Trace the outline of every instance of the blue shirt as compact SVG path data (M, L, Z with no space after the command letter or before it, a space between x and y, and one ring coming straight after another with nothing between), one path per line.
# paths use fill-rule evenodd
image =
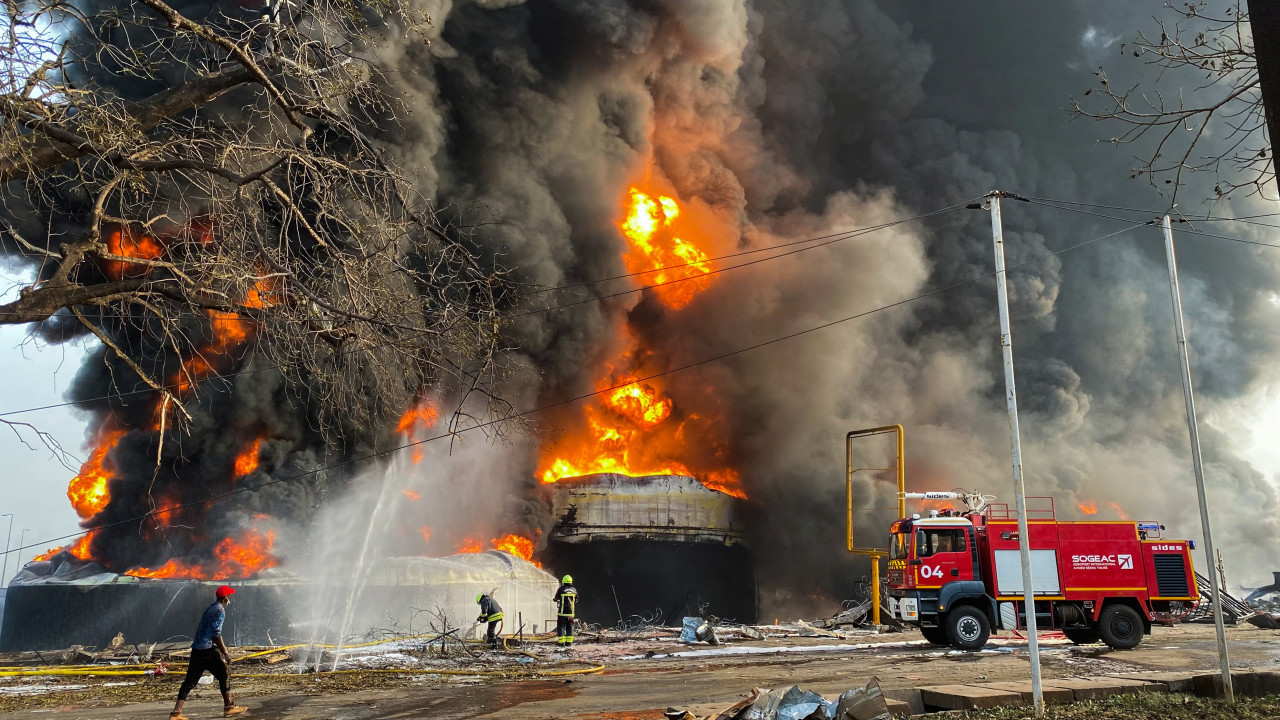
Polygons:
M225 618L225 607L220 603L216 602L208 608L203 613L197 628L191 648L199 650L214 648L214 639L220 637Z

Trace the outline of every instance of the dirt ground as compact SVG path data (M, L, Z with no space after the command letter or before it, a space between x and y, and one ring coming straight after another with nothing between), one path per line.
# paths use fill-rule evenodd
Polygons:
M508 680L397 674L306 676L238 680L237 701L250 707L249 718L373 720L479 718L521 720L560 718L659 719L667 707L685 708L701 716L731 705L755 687L785 687L793 684L833 697L875 675L884 688L1027 679L1029 673L1025 640L998 638L980 653L961 653L929 645L914 633L896 633L847 639L795 638L735 643L717 648L642 641L582 646L575 654L578 660L606 665L603 673L548 679ZM1215 670L1218 666L1212 625L1182 625L1172 628L1159 627L1134 651L1112 651L1100 645L1077 647L1061 640L1042 643L1042 669L1047 678L1152 670ZM0 714L0 720L54 716L92 720L126 720L167 717L180 677L142 678L135 684L125 685L62 677L62 690L46 694L43 708ZM1245 625L1227 629L1233 668L1280 670L1280 633ZM191 718L220 717L220 700L214 687L200 686L186 707Z

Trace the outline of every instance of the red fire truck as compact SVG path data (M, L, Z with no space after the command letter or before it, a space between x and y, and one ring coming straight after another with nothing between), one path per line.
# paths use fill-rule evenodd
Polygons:
M1191 601L1199 596L1190 555L1195 541L1162 539L1160 524L1128 521L1058 521L1051 498L1028 498L1028 527L1037 628L1059 629L1076 645L1102 641L1116 650L1134 648L1150 630L1154 613L1169 612L1172 601ZM985 646L992 629L1025 629L1026 623L1017 517L1005 504L989 504L990 496L959 491L904 494L909 498L963 501L965 510L932 510L929 517L911 516L892 523L888 577L890 613L896 618L919 627L928 642L971 651Z

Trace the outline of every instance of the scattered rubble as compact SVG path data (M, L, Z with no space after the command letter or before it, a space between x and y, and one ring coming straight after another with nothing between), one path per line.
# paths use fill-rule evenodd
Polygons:
M889 720L892 716L877 679L873 678L863 686L846 691L833 701L813 692L804 690L794 685L789 688L776 690L756 688L744 699L717 714L700 718L687 711L669 709L665 714L669 720Z

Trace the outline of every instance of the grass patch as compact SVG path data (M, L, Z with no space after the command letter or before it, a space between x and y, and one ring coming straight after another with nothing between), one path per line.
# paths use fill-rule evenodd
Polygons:
M1223 701L1203 698L1191 695L1158 693L1119 694L1105 700L1046 706L1046 718L1054 720L1274 720L1280 717L1280 696L1274 695L1260 697L1240 698L1230 706ZM959 715L968 720L1022 720L1034 717L1030 707L1014 707L965 712Z

